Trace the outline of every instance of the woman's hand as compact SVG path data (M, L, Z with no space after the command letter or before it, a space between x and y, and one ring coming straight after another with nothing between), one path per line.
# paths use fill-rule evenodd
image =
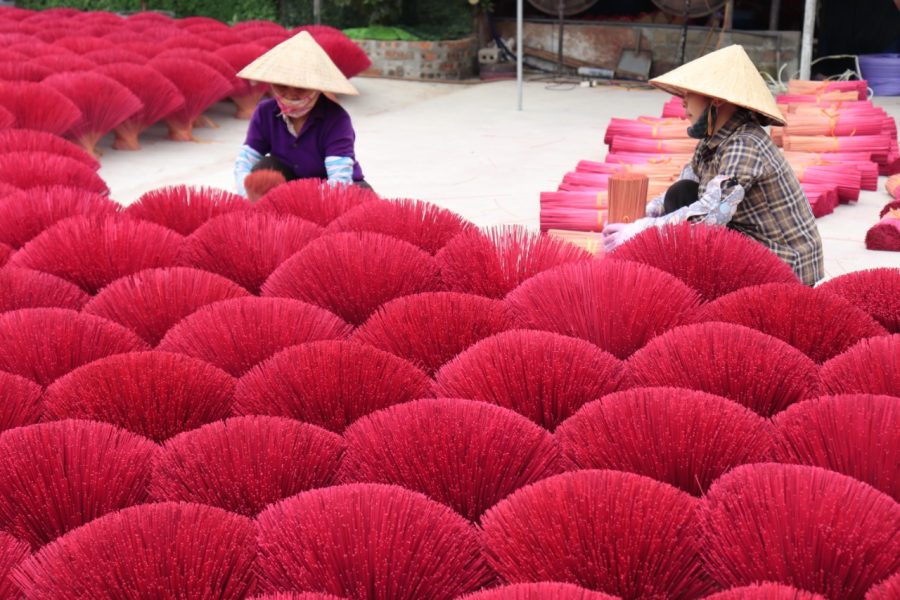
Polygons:
M642 231L648 226L641 222L647 219L643 219L630 224L620 223L607 224L602 231L602 241L605 252L610 252L623 243L636 235Z

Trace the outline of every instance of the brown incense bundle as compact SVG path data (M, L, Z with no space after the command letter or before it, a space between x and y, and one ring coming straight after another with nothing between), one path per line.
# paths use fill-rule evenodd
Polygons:
M629 172L611 174L608 184L608 201L609 207L607 223L630 223L645 216L649 180L646 174Z
M286 182L284 175L278 171L267 169L261 169L250 174L246 177L244 183L247 195L249 201L255 203L270 190Z

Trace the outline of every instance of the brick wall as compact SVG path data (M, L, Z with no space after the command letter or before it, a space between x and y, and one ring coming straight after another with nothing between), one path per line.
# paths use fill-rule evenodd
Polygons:
M372 67L361 75L365 76L428 80L458 80L471 78L477 75L477 42L473 36L461 40L408 42L400 41L357 40L357 44L366 52L372 62Z
M651 50L653 58L651 76L660 75L677 66L682 32L681 27L665 25L635 25L583 23L566 23L563 35L565 55L601 68L615 69L623 49L635 49L640 35L642 50ZM775 76L779 66L786 63L785 74L799 70L800 32L793 31L775 32L753 32L734 31L725 34L723 45L742 44L758 68ZM546 22L526 22L524 26L525 47L557 53L558 24ZM700 27L691 27L688 31L686 50L686 61L698 57L705 48L707 52L714 50L718 42L719 32ZM515 36L515 22L505 19L497 24L501 35L506 38Z

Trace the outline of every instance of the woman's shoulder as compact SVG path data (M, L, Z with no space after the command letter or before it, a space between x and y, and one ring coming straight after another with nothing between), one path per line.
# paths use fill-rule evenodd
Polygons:
M268 126L268 124L272 123L279 112L275 100L271 98L262 100L258 103L251 118L251 124L256 124L256 126Z
M349 119L350 115L340 104L323 93L320 97L318 104L322 114L329 118L340 119Z
M258 103L256 108L256 112L260 114L267 114L276 112L277 104L274 98L267 98L262 100Z
M352 129L352 120L348 112L339 104L323 95L320 100L320 114L327 126L333 127L338 126Z
M768 151L777 150L777 147L766 129L754 120L749 120L739 126L722 147L731 147L736 146L751 147L761 151Z

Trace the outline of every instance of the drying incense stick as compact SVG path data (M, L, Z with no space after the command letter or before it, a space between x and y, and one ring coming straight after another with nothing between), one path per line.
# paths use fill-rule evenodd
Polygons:
M608 185L608 202L609 206L608 223L630 223L645 216L649 179L645 174L625 172L610 175Z
M822 136L804 136L784 135L783 139L785 149L789 151L816 152L827 152L848 151L855 152L868 151L874 153L887 155L891 141L888 135L865 135L840 137Z
M662 154L670 153L681 154L693 154L699 140L689 138L681 139L653 139L616 135L612 140L610 146L613 153L626 152L632 152Z
M547 233L552 237L563 240L567 242L582 248L592 254L598 255L603 253L602 236L598 233L575 231L560 229L550 229Z
M823 111L818 115L813 115L802 113L789 114L786 118L787 123L784 133L788 135L807 136L825 135L830 136L879 135L882 131L884 118L878 113L847 113Z
M784 94L777 97L778 104L793 104L800 103L823 104L838 102L859 101L859 94L854 91L845 92L837 91L827 92L819 94Z
M669 180L674 181L682 170L683 164L670 162L668 163L646 163L640 164L618 163L605 162L601 163L593 161L581 160L576 167L576 172L584 173L603 174L610 174L622 172L632 172L645 174L652 179Z
M650 117L640 117L634 120L628 119L612 118L607 128L604 141L608 146L617 135L632 137L658 139L680 139L688 137L687 131L690 124L686 119Z
M834 81L789 80L788 85L788 93L796 95L816 95L831 92L851 92L855 91L858 95L859 100L866 100L868 93L867 84L866 80Z

